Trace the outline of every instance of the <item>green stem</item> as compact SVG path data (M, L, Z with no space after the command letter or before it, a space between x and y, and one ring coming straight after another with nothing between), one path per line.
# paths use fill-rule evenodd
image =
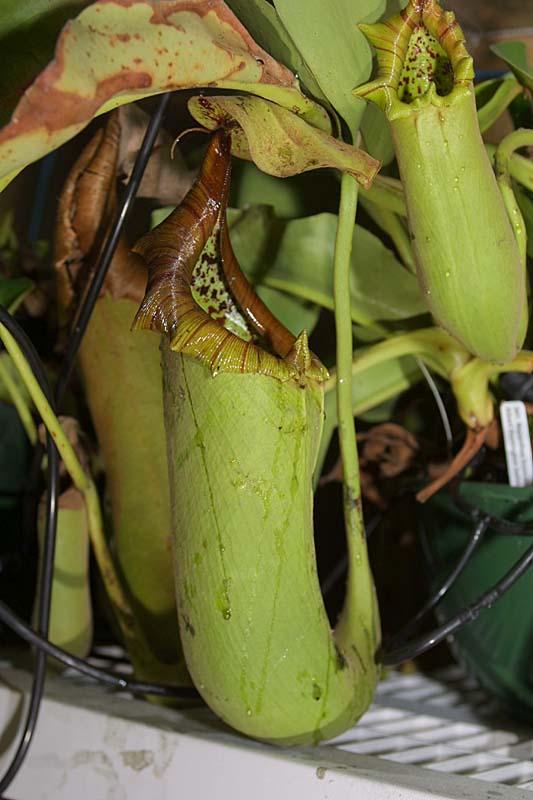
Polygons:
M140 636L131 609L123 591L105 537L99 500L96 488L90 476L83 468L74 449L35 377L16 341L5 327L0 324L0 336L19 373L42 420L55 443L64 464L75 486L84 496L87 509L89 532L96 559L111 600L117 611L118 620L125 637L135 640Z
M526 229L523 217L515 197L512 187L510 170L512 157L515 151L520 148L533 145L533 131L526 129L518 129L504 138L497 148L495 155L495 165L497 178L507 211L519 248L521 257L524 265L526 261L527 245L527 238Z
M0 380L4 385L19 415L21 422L32 445L35 445L37 441L37 430L29 407L22 393L16 383L13 379L10 372L3 359L0 357Z
M513 153L510 159L509 166L509 171L512 179L531 191L533 191L533 162L527 158L516 153ZM495 144L485 143L486 150L494 166L495 155L497 148Z
M470 359L470 355L464 348L441 329L437 328L428 328L396 335L365 349L363 353L353 354L350 373L351 379L369 369L387 361L406 356L419 356L431 370L448 380L455 370L461 367ZM334 370L330 370L330 377L323 387L326 394L336 388L339 373Z
M515 98L524 91L521 86L514 77L504 79L490 100L483 106L477 112L479 126L482 133L486 131L501 115ZM484 87L481 83L476 89L476 94Z
M349 567L344 608L336 628L335 635L341 647L348 646L356 652L360 663L372 663L380 638L379 616L366 545L362 508L356 433L352 407L352 352L353 348L349 284L352 246L358 195L358 186L351 176L344 174L341 181L339 213L334 258L334 283L337 377L336 391L339 441L343 470L343 504Z
M401 219L397 214L370 201L366 198L361 197L361 203L369 215L373 220L391 239L403 263L408 270L414 273L416 269L412 248L408 233Z
M354 418L352 412L352 355L353 349L349 282L353 233L357 206L358 190L357 184L351 176L344 174L341 181L341 192L334 261L334 285L335 319L337 343L336 351L337 369L337 403L339 438L344 474L344 510L346 527L350 538L353 536L362 537L364 533L360 499L360 490L359 469Z

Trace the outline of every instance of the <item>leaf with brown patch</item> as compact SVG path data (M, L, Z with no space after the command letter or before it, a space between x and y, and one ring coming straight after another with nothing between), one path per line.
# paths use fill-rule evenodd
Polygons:
M329 120L325 112L301 93L294 75L257 45L243 26L222 0L120 0L97 0L66 25L58 38L54 60L43 70L25 93L15 109L10 122L0 132L0 189L4 186L23 168L73 137L96 115L128 102L165 91L207 86L257 93L295 110L314 124L329 130Z

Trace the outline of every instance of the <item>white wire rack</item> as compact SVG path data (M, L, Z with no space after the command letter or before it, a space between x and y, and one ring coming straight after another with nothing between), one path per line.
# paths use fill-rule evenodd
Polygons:
M393 674L380 684L374 704L357 727L336 739L329 745L356 753L372 755L392 761L456 775L464 775L477 779L529 790L533 799L533 729L521 728L498 714L497 707L459 667L452 667L428 677L418 674Z
M179 712L112 693L79 676L50 677L36 736L29 757L8 795L13 800L160 800L249 800L301 800L437 800L533 800L533 729L521 728L497 715L493 704L455 667L431 676L393 673L380 684L374 704L355 728L319 748L279 749L244 739L228 730L206 708L193 708ZM0 768L6 764L23 710L21 691L29 686L28 672L0 664Z

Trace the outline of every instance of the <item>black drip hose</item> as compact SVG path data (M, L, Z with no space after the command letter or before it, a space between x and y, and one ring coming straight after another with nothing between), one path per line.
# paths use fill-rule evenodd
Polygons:
M442 625L430 632L415 639L408 643L390 651L378 651L377 660L385 666L396 666L405 661L413 659L430 649L469 623L475 620L483 610L489 608L504 594L508 591L529 568L533 562L533 545L526 552L503 577L479 598Z
M408 623L399 631L387 641L384 650L397 649L400 645L404 645L406 639L418 626L421 621L439 604L461 575L473 556L489 525L489 518L485 516L475 526L466 546L453 568L444 581Z

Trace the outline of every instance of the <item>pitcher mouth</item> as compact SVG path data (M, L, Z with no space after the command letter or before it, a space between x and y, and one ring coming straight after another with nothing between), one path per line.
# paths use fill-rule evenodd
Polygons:
M231 170L231 141L229 132L221 127L213 134L197 180L180 205L163 222L137 242L133 250L143 259L148 271L147 291L134 321L133 329L151 329L169 337L171 349L193 358L206 365L213 375L223 372L234 372L262 374L284 381L293 379L303 386L311 379L321 383L327 378L327 372L309 349L305 330L297 338L273 315L260 299L242 271L232 248L226 218Z
M378 67L376 79L354 90L355 95L375 103L384 110L389 119L405 115L417 109L430 105L442 106L452 104L457 96L471 91L474 75L473 62L466 49L464 35L452 12L445 12L435 0L411 0L405 9L398 15L382 23L358 26L375 48Z

